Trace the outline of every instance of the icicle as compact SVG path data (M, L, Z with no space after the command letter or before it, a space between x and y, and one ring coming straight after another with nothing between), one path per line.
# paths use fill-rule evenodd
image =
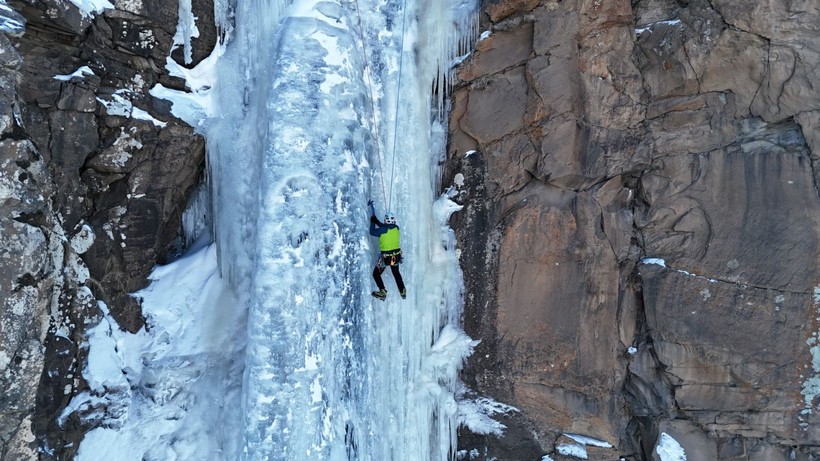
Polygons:
M191 248L197 240L204 235L208 235L209 230L208 225L211 221L210 212L210 193L209 192L207 182L197 187L189 200L188 205L183 213L182 222L183 231L185 238L185 248Z
M257 193L254 189L258 180L263 140L259 136L258 115L266 103L267 93L257 80L270 73L272 64L270 60L271 49L278 39L278 26L286 9L292 4L292 0L217 0L214 5L220 45L227 46L225 55L221 57L216 91L220 112L215 119L210 120L206 129L207 147L207 169L210 182L213 217L213 235L217 242L221 275L240 293L248 291L249 271L255 257L255 250L251 246L255 238L253 218L256 214Z
M420 66L422 71L431 82L436 101L436 107L439 115L444 114L445 102L452 89L454 80L454 60L471 49L477 35L478 25L478 15L477 2L465 0L452 4L435 0L422 0L420 7L422 13L420 29L424 30L424 34L420 34L419 42L427 42L423 45L430 55L428 63Z

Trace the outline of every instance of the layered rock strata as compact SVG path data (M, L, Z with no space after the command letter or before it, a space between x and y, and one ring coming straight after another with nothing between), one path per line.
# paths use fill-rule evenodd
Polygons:
M215 42L212 4L193 2L199 32L187 64L181 48L172 51L178 18L178 2L146 0L139 2L115 2L117 7L95 16L85 14L70 2L51 0L11 1L9 5L26 19L25 29L15 34L0 34L0 205L2 271L0 276L0 389L0 460L72 459L83 430L76 413L60 426L57 418L73 396L84 388L80 366L87 351L83 345L85 328L98 318L97 300L104 301L121 326L135 332L143 325L139 304L128 294L144 286L149 270L168 255L178 237L181 215L191 190L199 180L204 163L204 140L170 114L170 104L150 96L147 91L157 83L184 91L184 83L164 69L170 54L181 64L193 65L209 53Z
M446 183L461 184L457 200L466 206L453 217L466 281L465 329L480 342L462 378L473 390L519 409L503 419L508 427L503 437L461 433L459 446L481 459L565 459L566 434L582 434L610 444L612 448L587 446L589 459L658 460L656 445L662 432L678 440L690 460L786 460L819 457L817 416L819 275L817 161L820 154L820 40L820 7L810 2L746 2L735 0L619 0L506 1L484 2L482 27L486 32L472 56L460 67L451 116Z

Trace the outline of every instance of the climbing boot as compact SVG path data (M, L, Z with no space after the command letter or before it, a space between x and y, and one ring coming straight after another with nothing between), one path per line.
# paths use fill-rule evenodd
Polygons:
M400 292L400 295L402 299L406 299L406 289L402 289Z
M387 295L387 291L384 289L380 289L382 290L374 291L371 293L373 297L377 298L383 301L385 300Z

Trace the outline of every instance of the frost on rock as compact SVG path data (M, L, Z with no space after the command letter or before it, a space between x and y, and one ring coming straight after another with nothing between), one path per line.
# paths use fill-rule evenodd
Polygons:
M68 279L83 284L89 279L90 273L84 261L75 253L70 252L66 257L64 272Z
M111 145L103 149L100 153L89 159L88 164L89 167L101 172L124 173L129 171L129 163L131 163L133 157L132 153L137 151L144 146L138 137L138 131L136 126L132 126L128 129L121 127L119 136Z
M143 16L146 15L146 10L142 0L116 0L116 9Z
M803 373L808 375L803 383L801 393L804 398L804 406L801 414L810 414L819 409L815 407L815 402L820 394L820 344L818 344L818 338L820 338L820 331L812 332L812 336L806 340L812 358L811 369ZM813 306L816 316L820 319L820 286L814 287L813 300ZM804 430L808 428L807 423L803 422L801 417L800 427Z

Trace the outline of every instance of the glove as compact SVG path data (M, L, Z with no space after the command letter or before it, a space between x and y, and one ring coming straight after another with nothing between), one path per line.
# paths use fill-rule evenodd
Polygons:
M370 222L374 224L378 224L379 222L376 216L375 215L371 215L370 220Z
M374 203L372 199L370 199L369 201L368 199L367 205L371 207L374 206Z

